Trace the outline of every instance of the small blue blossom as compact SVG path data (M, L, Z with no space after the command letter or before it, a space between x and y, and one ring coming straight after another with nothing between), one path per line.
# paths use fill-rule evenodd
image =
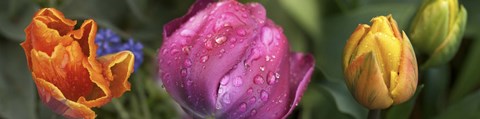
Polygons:
M127 42L121 42L121 38L115 33L112 30L108 29L99 29L97 34L96 36L95 43L98 45L97 54L99 56L115 53L122 51L127 50L131 51L134 54L135 58L134 67L134 71L136 71L143 62L143 45L139 42L135 42L133 38L129 38Z
M143 46L140 42L136 42L131 38L129 38L127 42L128 43L124 43L121 49L122 50L127 50L131 51L134 55L135 57L135 61L134 68L136 71L143 61Z

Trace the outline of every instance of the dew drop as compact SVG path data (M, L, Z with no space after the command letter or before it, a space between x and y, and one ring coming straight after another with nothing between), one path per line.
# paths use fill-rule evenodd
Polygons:
M191 30L187 29L185 29L181 31L180 34L181 36L188 37L193 36L195 33Z
M237 34L241 36L245 36L246 35L246 31L243 29L239 29L238 31L237 29Z
M208 49L212 49L213 47L212 41L211 40L207 40L204 45L206 45L204 46Z
M187 86L191 86L193 83L193 81L191 80L187 80Z
M256 98L255 97L251 97L253 98L250 98L249 103L253 104L254 103L256 102Z
M185 54L189 54L191 47L189 46L184 46L182 49L182 50Z
M188 76L187 75L187 71L184 67L182 70L181 68L181 75L184 77Z
M163 49L162 52L163 55L166 55L168 51L166 50L168 49Z
M264 83L264 80L262 76L260 75L258 75L254 77L254 83L259 85Z
M251 116L257 115L255 114L257 113L256 109L253 109L251 112Z
M253 93L253 89L251 88L250 87L247 91L248 94L252 94Z
M230 95L229 94L225 94L223 100L224 103L229 104L231 103Z
M220 84L224 86L228 84L230 79L228 76L224 76L221 80Z
M173 49L170 51L171 55L174 55L178 53L180 51L177 49Z
M239 111L243 112L246 111L247 106L246 103L241 103Z
M202 56L201 59L201 60L203 63L207 61L209 57L205 55L206 56Z
M276 71L275 76L277 79L280 78L280 74L277 72Z
M223 44L227 39L228 38L224 36L220 36L216 38L215 41L217 44Z
M265 67L263 66L258 67L261 69L259 70L263 72L265 69Z
M184 64L187 68L188 67L192 66L192 61L190 59L186 59L184 62Z
M262 97L260 97L262 101L267 101L269 96L267 92L264 90L263 91L262 89L261 94L260 96Z
M221 109L222 107L223 106L219 103L216 103L216 109Z
M241 78L239 77L237 77L235 78L233 83L235 83L233 85L237 87L241 86L243 83Z
M274 84L276 80L276 78L274 74L275 73L269 72L267 75L267 83L270 85Z
M265 58L267 62L271 60L271 58L268 54Z

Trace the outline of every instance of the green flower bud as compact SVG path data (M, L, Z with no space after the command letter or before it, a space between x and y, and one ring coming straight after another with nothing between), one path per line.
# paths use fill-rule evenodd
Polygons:
M457 0L424 0L423 4L417 13L411 26L410 35L412 43L415 48L415 50L422 54L426 54L428 57L428 59L422 67L429 67L444 64L451 60L455 54L458 50L465 28L467 20L467 12L463 5L459 6Z

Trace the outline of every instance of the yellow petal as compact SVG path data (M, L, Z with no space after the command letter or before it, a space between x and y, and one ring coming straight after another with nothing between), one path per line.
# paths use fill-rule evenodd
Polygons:
M346 79L347 85L352 93L359 103L370 109L384 109L389 107L392 105L393 101L389 95L388 89L383 79L382 75L380 71L381 69L378 64L374 54L371 52L360 56L351 63L347 69L346 75Z

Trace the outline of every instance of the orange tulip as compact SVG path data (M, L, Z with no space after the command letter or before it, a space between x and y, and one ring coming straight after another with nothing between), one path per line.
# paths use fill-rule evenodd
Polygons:
M119 97L126 91L130 90L130 85L128 79L133 70L134 56L131 52L125 51L100 57L96 55L97 46L94 42L97 29L97 24L91 19L85 20L79 29L73 30L77 22L64 18L64 14L53 8L46 8L40 10L35 14L31 23L25 30L26 36L26 40L21 45L25 52L29 68L32 73L33 79L36 84L39 95L44 104L45 104L55 112L68 118L95 118L95 112L90 109L93 107L99 107L106 104L114 97Z

